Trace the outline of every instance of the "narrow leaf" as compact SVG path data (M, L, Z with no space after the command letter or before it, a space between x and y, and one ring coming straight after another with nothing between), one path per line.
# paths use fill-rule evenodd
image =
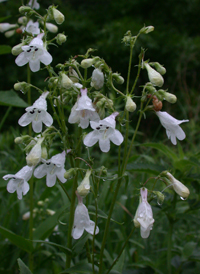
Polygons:
M9 106L22 107L24 108L28 106L28 104L20 98L16 92L12 90L8 90L10 91L0 91L0 105Z
M59 274L72 273L80 273L91 274L89 273L93 274L92 264L88 263L79 263L81 264L77 264L77 265L64 270L64 271ZM94 266L95 271L98 271L98 267L96 266Z
M64 246L57 244L53 242L38 240L37 240L33 241L33 242L45 244L53 246L58 248L63 252L67 254L67 253L70 254L71 252L72 251L68 248Z
M18 259L17 259L20 271L20 274L32 274L32 272L30 270L19 257Z
M157 175L161 173L162 171L166 170L166 167L159 165L155 164L143 163L130 163L129 165L128 163L126 170L133 171L144 172L151 173Z
M149 147L153 148L160 151L168 157L174 159L172 160L178 159L176 154L173 151L163 144L159 143L145 143L147 144L142 144L142 146Z

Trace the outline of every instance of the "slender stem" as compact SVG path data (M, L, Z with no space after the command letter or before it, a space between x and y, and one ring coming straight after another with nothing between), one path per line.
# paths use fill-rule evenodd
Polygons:
M132 58L133 50L133 46L131 43L130 47L130 51L129 64L127 78L126 95L127 94L129 93L129 89L130 77L131 70Z
M138 80L140 74L141 68L141 62L143 57L141 53L139 56L139 62L137 74L136 78L130 93L131 95L133 93Z
M12 108L12 106L9 106L8 109L7 109L5 114L2 119L0 123L0 131L4 123L10 112Z
M168 217L169 223L168 238L168 243L167 256L167 260L168 274L171 274L172 272L171 266L171 262L172 252L171 253L172 247L172 237L173 227L173 223L171 219L169 218Z

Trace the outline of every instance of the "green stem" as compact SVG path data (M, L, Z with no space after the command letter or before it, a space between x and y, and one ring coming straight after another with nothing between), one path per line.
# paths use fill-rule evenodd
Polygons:
M169 222L168 237L168 242L167 257L167 258L168 274L171 274L172 272L171 266L172 248L172 241L173 225L173 221L169 218L168 217Z
M130 93L129 92L129 88L130 78L131 69L132 61L133 48L133 46L131 43L130 46L130 52L129 63L128 70L127 79L126 94Z
M139 56L139 62L137 74L136 78L130 93L131 95L133 93L138 80L140 75L141 67L141 62L143 57L141 53Z
M0 123L0 131L1 129L2 128L4 123L10 112L12 108L12 106L9 106L8 109L7 109L5 114L2 119Z

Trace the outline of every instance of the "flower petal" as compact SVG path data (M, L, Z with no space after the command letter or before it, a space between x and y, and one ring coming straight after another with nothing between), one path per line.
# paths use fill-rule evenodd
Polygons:
M18 121L18 124L23 127L26 126L32 122L33 118L33 116L29 113L24 113Z
M86 146L90 147L97 143L99 139L99 135L97 131L93 131L88 134L86 136L83 141L83 142Z
M44 116L42 118L42 122L48 127L52 125L53 123L53 119L51 115L47 112L45 112Z
M86 129L89 125L89 119L88 118L84 118L80 117L80 122L79 126L83 129Z
M46 185L49 187L53 187L55 185L56 181L56 174L52 174L52 175L49 173L47 173L46 180Z
M43 164L39 166L34 170L34 175L36 178L40 178L44 177L47 173L46 166L46 164Z
M30 188L28 183L26 182L28 181L24 181L22 188L23 195L26 195L28 192Z
M22 54L21 52L15 60L15 63L19 66L21 67L22 66L28 63L28 59L25 57L25 53L23 51Z
M61 168L58 173L57 171L56 174L59 180L63 183L64 183L68 180L64 178L64 173L67 171L63 168Z
M90 222L89 226L86 226L85 229L87 232L93 235L94 234L95 224L91 219ZM95 235L99 233L99 229L98 226L96 226Z
M107 139L99 139L99 145L102 152L108 152L110 149L110 141L107 137Z
M7 187L7 191L10 193L14 193L17 189L17 184L16 184L14 179L12 179L8 182Z
M114 144L119 146L123 141L124 139L120 131L116 130L115 129L111 135L109 135L109 138Z
M42 121L37 121L33 120L32 123L32 127L34 132L38 133L42 131Z
M29 63L30 68L32 72L36 72L40 70L40 62L38 59L34 61L30 60Z
M53 59L50 53L45 50L44 50L42 55L41 55L39 59L40 59L40 60L43 64L48 65L52 62Z
M72 237L75 239L79 239L82 235L84 231L84 229L85 228L81 227L74 226L73 230L72 231Z

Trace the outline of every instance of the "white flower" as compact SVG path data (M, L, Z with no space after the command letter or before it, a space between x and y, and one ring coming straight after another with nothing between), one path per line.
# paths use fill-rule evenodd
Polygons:
M53 10L53 14L54 20L55 20L57 24L62 24L64 22L65 18L65 17L60 11L53 7L52 12Z
M26 157L27 165L30 166L35 166L39 163L41 159L42 151L41 145L44 139L44 137L40 138L38 138L37 142L33 147L29 153Z
M32 123L32 127L34 132L38 133L42 131L42 123L44 123L47 127L51 126L53 122L53 118L51 116L47 111L47 105L46 98L49 92L44 92L34 103L32 106L26 108L26 113L22 115L18 122L20 126L26 126L31 123Z
M90 189L90 182L89 178L91 174L91 170L87 170L86 174L83 180L79 186L78 185L77 191L80 196L84 197L89 193Z
M92 220L91 222L89 215L88 210L81 200L81 203L80 200L75 210L74 221L72 233L72 237L75 239L79 239L82 235L85 229L88 233L89 233L93 235L94 234L95 224ZM95 235L99 233L99 229L98 226L96 226Z
M31 71L35 72L40 70L40 62L41 62L45 65L49 65L52 61L52 57L47 51L42 40L43 34L44 33L40 34L35 38L31 41L29 45L22 46L22 48L23 52L19 54L19 56L15 59L15 63L19 66L22 66L28 63L30 63L29 64Z
M37 3L37 0L30 0L28 4L27 5L31 7L33 9L39 9L40 7L39 3Z
M38 35L40 32L39 26L39 22L34 22L31 20L30 19L27 25L23 30L24 31L25 31L32 34L33 35Z
M91 126L94 130L88 134L86 136L83 141L86 146L90 147L92 146L99 141L99 145L102 152L108 152L110 149L110 142L111 140L114 144L119 146L123 141L123 139L124 139L122 135L119 131L115 129L116 125L115 117L119 114L116 112L104 119L99 121L100 122L91 121L90 124Z
M156 113L158 117L159 118L162 125L166 130L166 133L169 139L171 140L172 144L176 145L177 143L176 137L178 140L182 140L185 139L186 136L184 132L180 126L178 125L184 122L188 122L190 120L178 120L173 117L166 112L157 111Z
M141 196L141 200L137 210L136 213L134 224L135 222L137 228L139 223L140 227L141 238L148 238L150 233L150 230L152 230L153 224L154 222L152 209L150 205L147 200L147 194L148 192L146 188L141 188L140 191Z
M33 167L25 166L23 168L14 175L10 174L4 176L3 179L6 180L10 179L7 185L7 191L10 193L14 193L16 190L18 198L18 199L22 200L22 195L26 195L29 190L29 187L28 180L31 178L33 170Z
M68 122L72 124L75 123L79 123L79 126L84 129L88 127L89 126L89 122L90 120L95 121L99 121L100 119L100 118L95 109L93 106L92 101L87 95L87 89L81 89L81 97L79 97L77 101L73 107L72 107L70 115L68 119ZM75 82L74 86L76 84Z
M183 184L175 178L173 177L171 173L167 172L167 174L166 174L169 179L172 183L173 188L176 193L181 197L185 199L189 196L190 192L188 188Z
M49 188L50 187L54 186L56 182L56 178L57 178L63 183L65 183L67 181L64 177L64 173L67 171L64 169L65 157L66 154L64 150L63 152L58 154L54 155L51 159L47 160L42 159L43 164L37 167L34 172L34 176L37 178L41 178L45 176L46 174L46 184Z
M13 28L15 28L19 25L15 24L5 23L0 23L0 32L2 32L2 33L9 30Z
M163 85L164 81L164 80L160 73L153 69L148 63L144 63L144 65L147 70L148 75L149 79L152 84L152 85L160 87Z
M94 70L92 74L91 86L98 90L102 88L104 84L104 75L102 71L98 68L94 69Z
M50 32L55 33L58 31L58 27L55 25L51 23L46 23L46 27Z

